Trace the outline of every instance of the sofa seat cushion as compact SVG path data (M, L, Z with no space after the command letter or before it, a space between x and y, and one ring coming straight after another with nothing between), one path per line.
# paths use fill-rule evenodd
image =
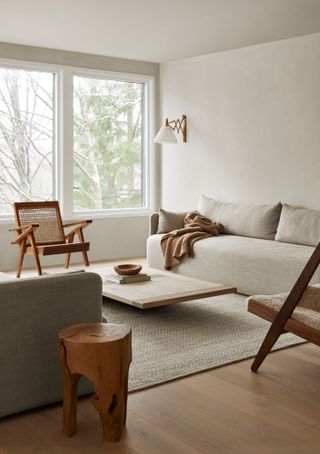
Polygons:
M239 293L248 295L259 294L276 294L290 291L296 280L313 252L313 247L292 244L254 238L231 235L222 235L201 240L194 245L194 258L186 258L181 264L174 268L173 272L210 281L237 287ZM163 269L163 258L160 246L161 235L151 235L147 242L147 251L148 263L150 267ZM314 283L320 282L320 271L318 268L312 281Z
M312 286L308 286L292 315L291 318L312 328L320 331L320 285L314 285ZM282 293L275 295L258 295L252 296L247 299L247 304L249 305L253 303L279 312L289 293Z

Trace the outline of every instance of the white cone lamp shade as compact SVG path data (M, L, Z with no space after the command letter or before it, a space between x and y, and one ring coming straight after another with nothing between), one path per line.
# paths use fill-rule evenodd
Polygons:
M154 139L154 142L157 143L177 143L177 139L175 134L170 126L162 126L158 133L156 135Z

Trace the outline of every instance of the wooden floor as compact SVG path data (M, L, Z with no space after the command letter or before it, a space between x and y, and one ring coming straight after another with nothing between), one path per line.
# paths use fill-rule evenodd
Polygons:
M56 405L5 418L0 421L0 454L30 453L45 454L83 453L146 454L189 454L194 453L281 454L315 454L320 452L320 349L310 343L271 354L257 375L250 372L251 361L245 361L192 376L129 395L127 424L122 441L116 444L103 441L98 416L87 397L78 403L78 432L72 439L65 438L61 432L61 405Z
M320 348L310 344L305 344L270 354L257 375L250 371L251 359L178 380L129 395L127 425L121 442L114 444L103 441L99 419L88 398L81 399L78 405L78 432L72 439L65 438L61 432L61 405L55 405L9 417L0 420L0 454L31 453L43 454L88 453L133 454L151 454L234 453L241 454L316 454L320 453Z

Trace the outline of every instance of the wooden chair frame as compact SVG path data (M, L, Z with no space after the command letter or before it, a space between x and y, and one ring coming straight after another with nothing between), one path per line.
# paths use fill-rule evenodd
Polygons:
M265 319L272 323L252 365L251 370L256 373L261 365L282 333L291 332L307 340L320 346L320 331L310 327L302 323L290 318L294 310L298 304L302 296L319 265L320 261L320 242L313 253L279 311L265 307L257 301L250 301L248 307L248 311Z
M89 266L88 251L90 247L90 243L84 241L83 229L93 222L90 220L82 220L63 223L62 220L58 201L51 201L47 202L28 202L14 203L13 206L16 222L16 226L8 230L17 232L17 237L10 243L18 245L20 249L16 276L20 278L25 254L30 253L34 255L37 269L39 275L43 274L39 258L39 255L45 255L66 254L64 266L66 268L70 266L71 253L82 252L84 262L85 266ZM54 209L55 211L57 224L56 225L57 238L46 241L37 241L35 233L40 226L39 223L22 224L20 217L20 210L24 209ZM64 228L75 227L65 234ZM76 235L79 241L73 242Z

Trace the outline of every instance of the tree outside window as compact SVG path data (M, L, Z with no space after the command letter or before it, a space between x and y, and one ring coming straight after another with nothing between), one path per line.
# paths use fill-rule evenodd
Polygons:
M50 200L54 197L54 119L55 81L55 74L51 73L16 69L0 68L0 214L12 214L12 202L23 201Z
M73 80L74 96L74 211L142 207L144 203L143 196L143 158L142 121L144 84L121 81L75 76Z

